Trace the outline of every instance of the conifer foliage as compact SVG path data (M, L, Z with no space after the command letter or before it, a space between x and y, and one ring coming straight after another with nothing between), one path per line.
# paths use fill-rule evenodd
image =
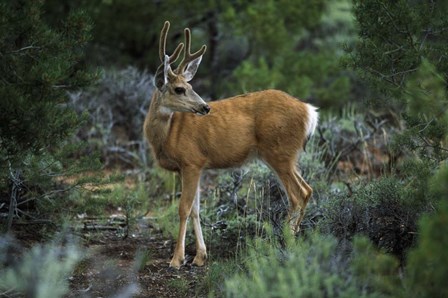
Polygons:
M24 1L0 1L0 160L0 190L3 198L8 197L15 201L27 188L25 181L38 179L49 180L63 171L63 156L61 149L68 149L66 140L79 125L81 120L67 104L67 91L86 85L92 81L92 75L79 62L84 54L83 50L90 37L91 24L82 12L73 12L55 28L50 28L42 19L42 1L22 0Z

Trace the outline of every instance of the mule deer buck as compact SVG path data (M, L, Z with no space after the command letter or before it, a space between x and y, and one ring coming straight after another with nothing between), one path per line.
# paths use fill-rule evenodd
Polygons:
M192 88L189 82L195 74L206 50L205 44L197 52L191 53L191 34L189 28L185 29L185 45L181 42L170 57L166 53L166 42L170 23L166 21L161 32L159 52L161 63L155 75L156 88L144 124L144 132L151 146L153 156L162 168L180 173L182 190L179 206L180 227L174 254L170 263L171 267L178 268L184 263L185 238L188 218L191 216L196 239L196 254L192 265L203 266L207 257L199 216L200 204L200 191L199 184L201 173L204 169L236 167L255 157L267 164L277 175L287 194L289 205L288 221L292 230L297 233L304 211L313 190L304 180L296 168L297 159L307 140L314 132L318 122L318 114L312 105L304 103L281 91L269 90L241 95L207 104ZM184 48L183 59L175 70L170 67L178 58Z

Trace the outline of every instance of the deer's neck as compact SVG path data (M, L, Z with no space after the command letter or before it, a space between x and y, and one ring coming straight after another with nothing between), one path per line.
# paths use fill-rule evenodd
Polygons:
M164 158L166 154L166 145L171 125L172 120L173 112L161 106L160 101L161 94L159 90L155 91L151 101L149 111L145 120L145 134L151 146L156 159L160 162L162 158Z

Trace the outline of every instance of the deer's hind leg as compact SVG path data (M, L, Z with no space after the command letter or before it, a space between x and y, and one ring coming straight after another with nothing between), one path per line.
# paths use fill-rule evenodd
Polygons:
M265 162L275 171L279 178L288 197L289 205L288 222L293 233L297 233L301 222L303 218L305 209L308 201L312 193L312 188L305 182L296 169L296 157L286 158L279 155L271 155L269 156L264 156Z
M300 213L296 221L294 231L297 232L300 230L300 224L302 221L305 214L305 209L312 194L313 190L305 181L300 174L297 169L298 168L294 168L294 174L296 179L300 186L302 196L301 197L302 200L299 203L299 208L297 211Z

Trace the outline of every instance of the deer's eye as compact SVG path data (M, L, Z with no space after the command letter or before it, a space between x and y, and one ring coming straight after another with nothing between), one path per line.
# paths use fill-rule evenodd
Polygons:
M181 87L178 87L174 88L175 93L179 95L185 94L186 90L185 88Z

